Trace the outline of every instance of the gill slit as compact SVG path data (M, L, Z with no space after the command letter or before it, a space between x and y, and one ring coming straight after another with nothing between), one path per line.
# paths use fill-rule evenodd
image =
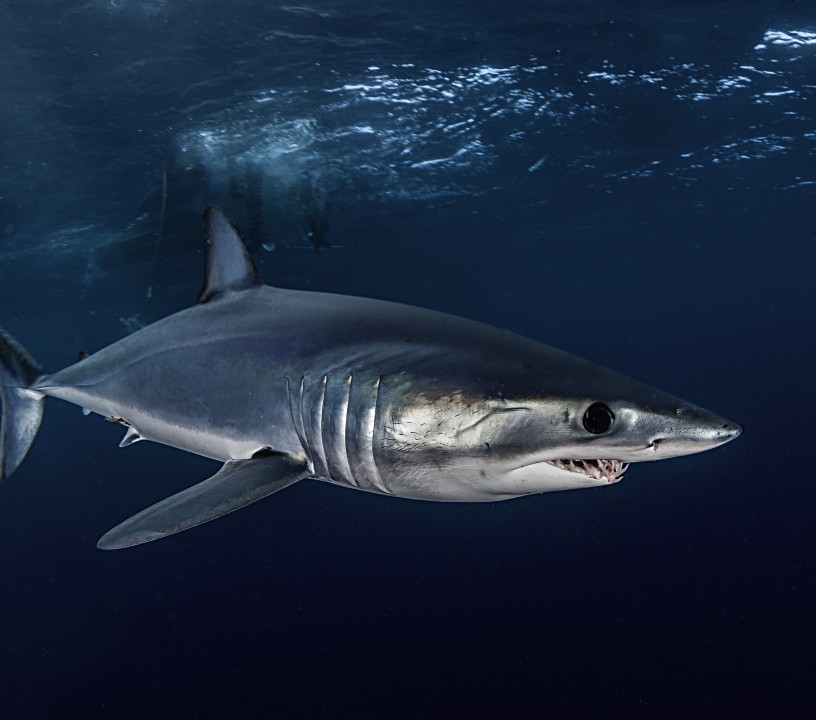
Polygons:
M305 429L303 413L303 402L305 378L302 376L300 380L298 398L292 396L291 381L289 377L285 377L287 388L287 395L289 402L291 419L297 436L300 442L310 474L315 475L315 470L313 460Z
M329 475L328 466L323 437L324 412L328 379L328 375L324 375L321 382L322 386L318 396L319 406L314 414L316 426L313 429L313 439L317 455L321 465L321 475Z
M390 494L390 490L385 485L380 474L376 456L374 451L375 435L376 428L382 426L381 421L381 391L382 377L380 374L374 382L374 401L372 409L368 414L367 423L365 430L365 436L368 441L368 447L364 449L370 454L371 483L382 493Z
M349 408L351 401L351 397L353 382L353 373L350 373L347 379L347 389L344 406L344 415L342 421L342 427L343 439L342 446L345 457L345 465L348 471L348 482L355 487L359 487L359 482L357 477L357 473L352 466L351 458L349 452L349 439L352 438L352 443L354 438L353 428L349 428Z

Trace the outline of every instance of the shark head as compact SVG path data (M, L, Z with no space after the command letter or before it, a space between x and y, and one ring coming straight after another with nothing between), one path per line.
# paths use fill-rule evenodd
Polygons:
M383 435L377 449L380 467L390 468L401 493L421 498L488 501L550 491L607 485L619 481L630 464L664 459L705 451L738 437L741 426L715 414L606 369L544 345L509 342L496 349L496 355L484 347L479 355L458 356L453 349L428 364L427 371L391 378L383 392Z

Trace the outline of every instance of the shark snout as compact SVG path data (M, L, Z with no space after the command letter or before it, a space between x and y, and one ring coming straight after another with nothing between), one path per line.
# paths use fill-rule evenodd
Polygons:
M654 455L655 459L695 453L711 449L737 438L742 432L742 426L696 406L684 405L677 409L676 418L669 420L648 439L648 448Z
M723 444L737 438L742 432L741 426L733 423L724 423L720 426L709 428L702 428L697 426L673 433L670 432L651 438L648 446L655 451L662 444L669 443L679 440L696 440L703 443L709 443L713 446Z
M689 434L697 437L703 441L709 441L718 445L734 439L742 433L742 427L738 424L697 406L684 404L679 407L676 412L678 420L681 424L681 435L685 431Z
M620 449L615 457L630 462L657 460L698 453L720 446L738 437L742 432L742 427L738 424L709 411L691 404L681 403L660 411L650 411L634 410L629 417L632 430L632 439L639 437L641 443L638 448Z
M717 436L719 439L721 444L735 439L741 435L743 430L741 426L733 422L725 422L718 431Z

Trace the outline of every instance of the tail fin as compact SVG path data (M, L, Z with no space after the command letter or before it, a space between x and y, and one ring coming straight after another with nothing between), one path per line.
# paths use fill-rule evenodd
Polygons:
M42 370L20 344L9 335L0 329L0 401L2 401L2 425L0 425L0 480L11 474L19 466L29 449L37 432L42 418L45 397L42 393L30 389L31 385L44 374Z

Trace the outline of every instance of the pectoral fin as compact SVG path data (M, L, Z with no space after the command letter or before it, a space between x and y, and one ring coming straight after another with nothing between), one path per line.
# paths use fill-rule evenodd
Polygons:
M285 454L265 454L245 460L233 460L226 462L215 475L142 511L110 530L99 540L97 547L107 550L124 548L159 539L219 517L265 497L310 475L305 463Z

